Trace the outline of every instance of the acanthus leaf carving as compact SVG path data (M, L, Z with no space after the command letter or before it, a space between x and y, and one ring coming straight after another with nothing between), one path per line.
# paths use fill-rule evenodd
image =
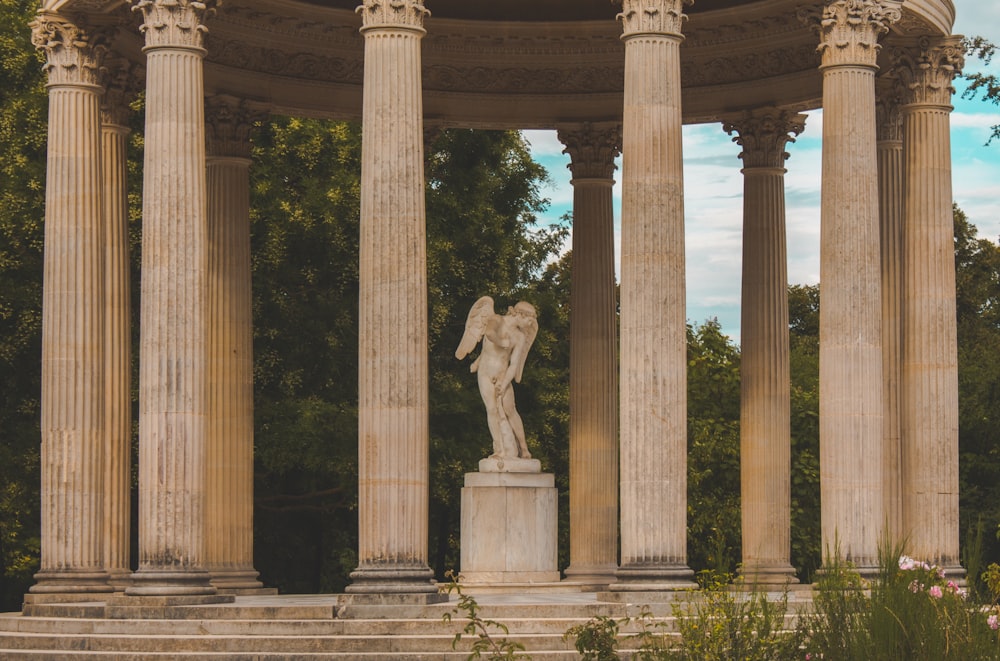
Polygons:
M623 37L628 37L640 34L658 34L663 35L682 36L682 24L687 17L683 12L683 7L694 4L694 0L621 0L622 10L617 16L623 27Z
M864 66L875 68L880 46L878 39L888 32L891 25L902 18L901 0L831 0L820 10L813 8L804 8L798 11L799 20L813 28L821 36L818 50L822 55L822 66Z
M255 123L266 119L266 112L254 108L245 100L238 100L228 96L218 95L206 98L206 144L207 152L210 156L250 158L250 135Z
M33 44L46 54L46 62L44 68L48 76L48 85L99 85L101 68L107 52L108 34L102 30L93 31L80 24L72 22L57 14L43 12L31 23Z
M422 0L364 0L363 4L357 7L356 12L362 16L362 31L378 28L408 28L423 31L424 19L431 13L424 6Z
M616 168L614 160L621 153L622 131L621 126L599 127L588 122L578 127L560 127L557 132L558 138L566 148L562 152L570 155L571 161L568 166L575 179L611 179Z
M928 37L920 37L914 45L907 47L899 47L893 50L894 71L899 77L906 92L903 101L904 105L922 104L949 106L955 90L952 83L955 77L959 75L964 64L964 50L960 38L954 37L936 39Z
M143 20L139 30L145 35L146 48L174 47L203 48L205 36L208 30L204 24L205 20L213 15L222 0L129 0L132 6L132 11L141 12Z
M772 108L746 112L739 116L723 123L723 130L729 134L738 133L732 140L744 149L738 156L743 160L744 168L784 168L785 162L790 155L784 150L788 143L796 141L792 134L797 137L804 131L806 116L786 110Z
M878 141L898 142L902 140L902 126L903 122L901 109L903 101L904 87L898 76L883 75L876 78L876 132Z
M124 58L118 57L113 59L109 58L102 70L102 82L105 89L101 104L102 124L118 126L127 126L130 111L129 105L141 88L144 75L144 68L140 65L130 62Z

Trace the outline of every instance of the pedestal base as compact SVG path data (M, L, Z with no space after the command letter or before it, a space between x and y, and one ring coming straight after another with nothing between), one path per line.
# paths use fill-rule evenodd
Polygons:
M556 582L560 579L557 562L557 490L554 486L554 475L535 472L479 472L466 474L462 497L461 546L461 579L464 584L475 585Z

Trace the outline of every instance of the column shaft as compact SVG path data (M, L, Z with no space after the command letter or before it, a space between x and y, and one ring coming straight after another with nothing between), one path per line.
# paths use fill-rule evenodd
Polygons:
M615 590L671 588L690 585L692 573L686 564L687 483L686 478L686 328L680 66L680 0L652 0L623 2L625 52L621 284L620 446L621 452L621 565Z
M784 172L786 144L795 140L788 133L802 133L806 116L776 109L761 109L734 119L723 126L743 148L744 208L741 344L741 477L742 557L741 575L754 584L794 582L794 570L790 563L790 386Z
M570 565L565 572L568 579L601 584L612 582L617 568L618 527L618 412L617 349L613 211L613 180L614 158L620 148L620 128L616 126L601 132L586 126L582 131L560 130L559 135L572 159L574 193L570 347Z
M427 293L420 41L424 9L418 1L406 0L397 8L369 0L364 4L365 72L364 80L359 291L359 563L347 591L361 593L436 593L427 563L429 474Z
M249 159L236 157L209 157L207 167L208 219L209 334L208 375L209 392L208 457L209 472L206 514L207 526L206 551L207 565L215 587L229 591L261 588L253 562L253 441L252 308L249 211Z
M875 571L878 560L878 545L885 521L883 508L882 347L878 181L877 176L874 73L879 38L900 15L899 3L891 0L833 0L825 6L820 22L824 110L821 221L820 388L820 451L823 553L837 553L866 573Z
M200 22L206 7L197 3L139 0L135 8L144 11L146 43L146 103L140 339L139 566L127 595L214 595L206 568L205 525L207 462L207 258L206 191L202 29Z
M900 406L899 394L903 296L902 285L903 261L902 257L903 237L902 227L904 200L903 171L903 145L901 137L901 117L891 89L883 89L877 108L878 122L877 161L879 191L882 298L883 378L883 434L884 440L883 463L883 499L888 539L895 543L901 541L902 516Z
M95 82L101 56L94 39L78 27L54 15L41 14L33 26L35 44L46 51L49 80L49 112L43 280L41 392L41 566L31 593L110 592L104 567L103 531L104 469L104 344L104 271L101 162L100 88Z
M958 396L956 307L950 145L951 82L962 66L962 46L956 38L921 42L901 56L899 70L911 94L904 108L905 197L904 268L904 323L901 390L903 434L902 469L903 501L903 529L911 554L941 566L954 575L965 574L959 564Z
M131 403L130 265L128 243L127 163L126 142L128 130L125 126L105 122L102 133L104 174L105 281L106 307L104 346L105 358L104 412L105 418L105 566L117 588L123 589L130 574L131 454L132 424Z

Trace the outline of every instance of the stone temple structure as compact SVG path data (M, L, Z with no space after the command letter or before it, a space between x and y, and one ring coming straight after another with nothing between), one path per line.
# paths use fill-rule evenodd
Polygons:
M949 126L951 83L963 64L951 0L425 0L44 0L33 38L46 55L50 98L43 317L42 468L42 560L28 604L81 598L208 600L262 589L252 558L252 429L248 174L252 123L270 113L360 120L364 128L360 276L359 564L347 591L361 598L401 594L430 599L437 589L428 566L428 389L423 155L426 140L441 128L555 129L571 157L574 192L570 471L570 581L606 586L610 594L649 593L692 585L686 554L685 268L682 124L712 121L733 135L744 173L742 475L744 573L768 584L795 580L789 560L789 382L783 180L787 143L805 129L802 111L823 108L820 404L823 541L865 569L873 567L881 533L907 537L913 554L958 573L957 381ZM129 369L124 174L128 103L142 89L146 102L139 376L139 566L128 567ZM622 183L620 333L616 329L612 218L613 159L620 153Z

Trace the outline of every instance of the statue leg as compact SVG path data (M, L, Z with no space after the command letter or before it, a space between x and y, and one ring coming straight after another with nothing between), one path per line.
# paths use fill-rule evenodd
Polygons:
M500 418L496 400L494 385L490 379L483 376L481 371L478 383L481 395L485 405L487 416L487 423L491 435L493 446L493 456L498 458L503 456L503 441L500 426Z
M520 458L532 458L526 444L525 434L522 420L516 409L514 400L513 389L509 387L503 397L503 407L518 445Z

